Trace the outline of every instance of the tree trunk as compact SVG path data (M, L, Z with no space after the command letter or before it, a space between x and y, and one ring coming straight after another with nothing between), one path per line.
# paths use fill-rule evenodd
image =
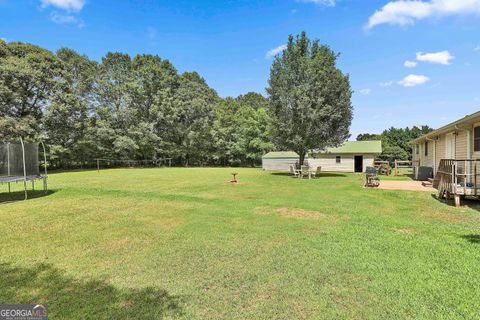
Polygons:
M304 151L302 151L298 153L299 155L299 164L300 166L304 165L304 163L306 152Z

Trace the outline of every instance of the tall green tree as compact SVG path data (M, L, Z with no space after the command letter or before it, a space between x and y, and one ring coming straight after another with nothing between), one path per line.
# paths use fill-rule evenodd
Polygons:
M270 109L273 125L273 137L276 144L279 148L292 150L298 153L302 164L308 151L315 149L321 149L342 144L349 136L349 129L351 124L353 107L351 101L352 92L349 81L349 76L344 74L336 65L338 54L334 53L329 47L320 44L318 40L310 41L303 31L298 37L289 36L287 47L273 62L270 73L269 86L267 90L270 97Z
M212 129L214 113L214 107L218 100L217 93L209 87L205 80L195 72L187 73L180 75L178 88L171 94L166 93L160 96L161 101L157 101L161 107L157 114L157 121L155 125L159 136L162 137L162 148L164 152L186 166L193 164L203 164L207 162L212 150Z
M62 63L63 74L57 90L51 95L50 103L46 108L46 113L43 120L43 125L48 145L50 149L50 157L51 161L75 161L83 163L87 162L94 158L96 154L95 142L87 134L91 125L91 120L90 116L94 111L92 107L92 91L97 68L97 63L80 54L71 49L63 48L56 52L58 58Z
M30 44L12 42L8 44L0 40L0 131L5 138L19 136L34 137L40 134L40 124L46 107L50 102L52 97L59 88L63 74L62 63L54 54L47 50Z
M270 138L271 124L270 118L267 110L268 106L268 100L258 93L250 93L234 98L229 97L222 99L215 109L215 116L213 128L213 132L215 147L215 158L221 165L254 165L260 163L262 155L269 151L273 150L274 146Z

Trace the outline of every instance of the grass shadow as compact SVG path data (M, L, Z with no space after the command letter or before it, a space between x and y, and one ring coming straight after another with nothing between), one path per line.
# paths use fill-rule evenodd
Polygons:
M25 200L25 195L24 191L17 191L13 192L9 192L11 193L6 192L0 193L0 204L16 202ZM58 191L56 190L48 190L46 193L42 190L37 190L33 191L31 190L27 190L28 194L27 202L29 200L30 200L39 198L49 196Z
M478 211L480 211L480 201L476 199L466 198L462 198L461 201L461 207L464 207L472 209ZM431 196L434 199L446 205L454 207L455 205L454 200L452 199L441 199L439 198L437 193L432 193Z
M282 176L291 177L295 177L292 173L288 172L272 172L269 174L276 176Z
M5 303L18 303L47 304L51 319L161 319L167 316L178 316L183 315L180 298L169 294L164 290L152 287L141 289L120 289L100 280L93 280L87 281L75 279L65 275L65 273L49 264L41 263L29 268L18 267L5 263L0 263L0 302Z
M347 175L343 173L329 172L321 172L320 175L317 175L316 178L329 177L346 177ZM269 174L276 176L284 176L289 177L296 178L292 173L288 172L272 172Z
M470 234L466 235L462 235L461 238L462 238L473 244L480 244L480 235L478 234Z
M347 177L347 175L343 173L331 172L321 172L320 175L317 175L317 178L328 177Z

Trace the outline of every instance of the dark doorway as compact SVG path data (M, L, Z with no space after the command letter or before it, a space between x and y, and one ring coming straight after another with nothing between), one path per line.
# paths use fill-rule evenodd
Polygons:
M363 156L354 156L354 171L357 172L363 172Z

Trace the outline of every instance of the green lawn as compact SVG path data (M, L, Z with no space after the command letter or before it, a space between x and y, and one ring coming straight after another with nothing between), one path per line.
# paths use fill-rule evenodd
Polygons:
M52 193L23 202L6 202L5 193L0 198L0 301L4 303L47 303L52 319L151 319L166 318L199 319L384 319L422 318L427 319L480 318L480 212L473 206L456 209L435 199L428 193L362 189L363 175L325 173L317 180L299 180L283 174L264 172L258 169L176 169L124 169L50 174L49 183ZM238 172L239 185L228 184L232 170Z

